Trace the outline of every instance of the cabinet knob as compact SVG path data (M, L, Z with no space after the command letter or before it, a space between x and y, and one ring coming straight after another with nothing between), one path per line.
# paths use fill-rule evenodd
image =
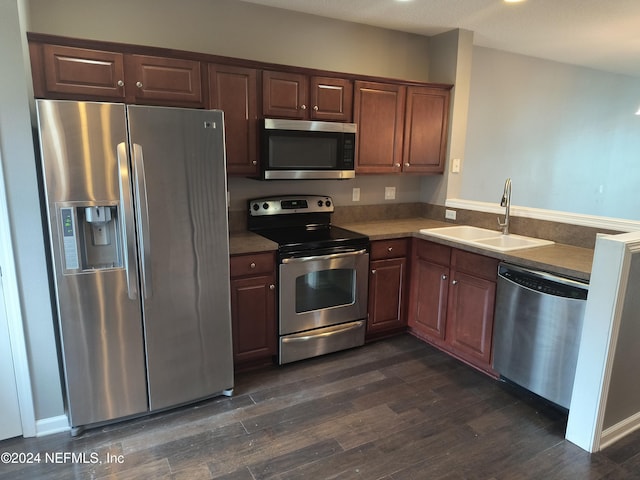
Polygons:
M142 82L138 81L137 83L136 81L136 85L138 88L142 88L143 86Z
M304 104L300 106L301 110L306 110L307 108L308 107Z
M395 165L394 166L398 168L402 165L399 163L395 163Z
M124 86L124 82L122 80L118 80L117 82L117 86L119 87L123 87Z
M253 261L250 265L250 266L251 269L255 269L256 267L256 265Z
M457 285L458 283L458 281L457 280L453 280L452 283L453 285Z
M373 274L376 274L377 270L375 269L371 270L372 275Z
M274 290L275 289L275 285L274 284L270 284L269 287L270 290Z
M393 247L388 247L388 252L392 252L393 251Z
M319 109L320 108L316 105L314 105L313 108L313 110L317 112Z
M408 163L407 161L404 165L407 167L411 166L410 165L409 161Z
M251 165L255 165L253 166L257 165L257 161L255 160L254 159L251 163L253 164Z
M444 273L441 277L442 280L447 280L447 275L445 274Z

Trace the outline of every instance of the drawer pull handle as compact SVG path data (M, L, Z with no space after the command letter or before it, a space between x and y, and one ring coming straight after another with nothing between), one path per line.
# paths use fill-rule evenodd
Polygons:
M269 287L270 290L274 290L275 289L275 285L274 284L270 284Z
M453 285L457 285L458 283L458 281L457 280L453 280L452 283Z
M251 269L255 269L256 267L256 265L253 261L250 265L250 266Z
M393 247L388 247L388 252L392 252L393 251Z

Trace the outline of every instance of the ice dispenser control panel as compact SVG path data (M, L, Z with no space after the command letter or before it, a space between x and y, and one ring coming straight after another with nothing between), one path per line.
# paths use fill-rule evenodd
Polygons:
M79 264L77 244L75 222L72 208L60 208L63 233L63 250L66 270L76 270L80 268Z
M58 207L61 230L63 250L64 271L68 274L101 269L122 268L122 242L120 236L120 227L117 220L118 216L118 205L106 205L66 204Z

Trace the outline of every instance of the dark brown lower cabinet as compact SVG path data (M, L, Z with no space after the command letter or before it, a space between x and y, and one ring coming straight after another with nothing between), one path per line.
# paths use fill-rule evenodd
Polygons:
M414 248L410 300L411 308L408 321L409 330L420 338L450 353L467 363L490 374L495 375L491 367L492 335L498 260L423 240L415 239Z
M372 241L370 263L367 335L367 340L371 340L406 330L406 305L408 273L408 265L409 239L404 239Z
M234 362L237 371L272 363L276 353L276 299L275 276L275 259L273 253L259 253L253 254L232 256L230 261L231 277L231 308Z

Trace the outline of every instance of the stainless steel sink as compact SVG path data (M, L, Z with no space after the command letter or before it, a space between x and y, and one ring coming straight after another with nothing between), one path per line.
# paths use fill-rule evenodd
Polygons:
M455 241L466 244L497 251L504 252L548 245L554 244L552 241L512 234L504 235L497 231L476 227L464 225L458 226L444 227L420 230L420 233L428 235Z

